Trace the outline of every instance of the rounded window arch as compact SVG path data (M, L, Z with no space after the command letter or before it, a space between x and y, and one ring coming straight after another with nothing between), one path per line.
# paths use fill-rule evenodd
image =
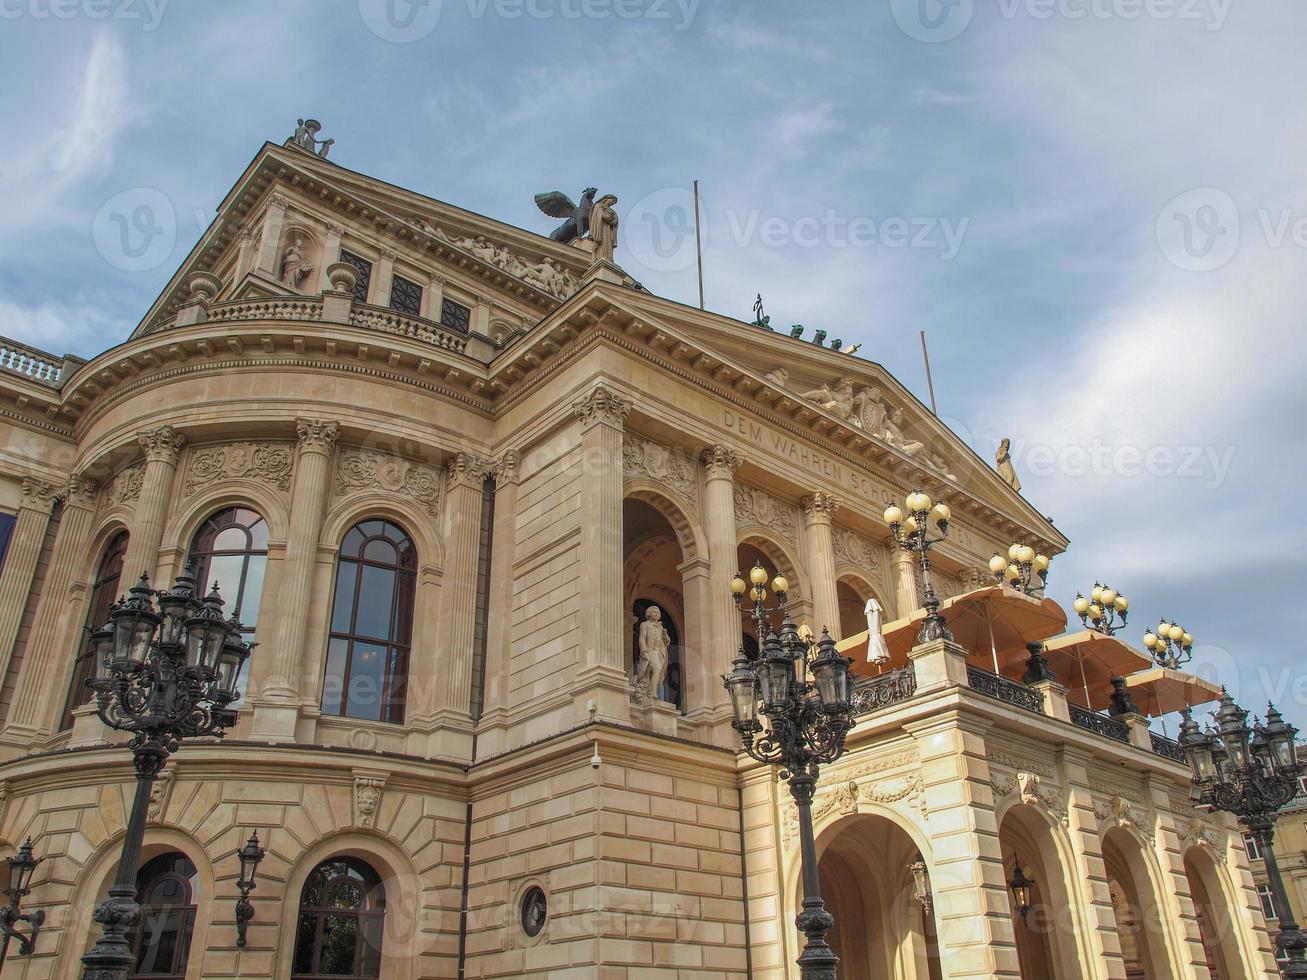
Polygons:
M190 859L180 852L170 851L154 857L141 868L137 880L139 901L142 907L140 924L132 938L135 966L129 978L151 978L155 980L184 980L194 927L198 894L198 871Z
M107 623L112 605L119 596L124 562L129 539L128 531L119 531L109 542L102 553L92 588L86 623L87 628L95 629ZM69 729L73 726L73 711L91 698L87 683L94 670L93 646L87 641L79 645L72 672L71 682L60 727L61 731Z
M224 612L237 618L242 625L246 641L252 640L259 616L267 564L269 529L263 516L250 508L238 506L224 509L212 515L198 529L192 539L188 558L194 563L198 591L204 595L216 583L225 602ZM247 659L238 682L238 691L245 692L249 663ZM236 701L234 707L241 707L241 701Z
M301 893L291 980L315 980L320 977L379 977L386 905L385 890L380 878L370 865L354 857L340 856L323 861L308 876Z
M322 713L394 723L403 723L408 660L412 633L417 554L409 534L392 522L378 517L358 523L345 534L338 559L322 698Z

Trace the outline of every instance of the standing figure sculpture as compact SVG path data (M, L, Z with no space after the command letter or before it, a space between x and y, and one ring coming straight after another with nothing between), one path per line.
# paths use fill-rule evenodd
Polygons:
M590 232L591 215L595 205L595 196L598 188L588 187L583 190L579 204L574 202L565 194L559 191L535 194L534 199L537 206L547 216L565 219L563 223L551 233L550 239L566 244L583 237Z
M607 193L594 205L589 218L590 239L594 244L594 256L596 260L604 260L612 262L616 245L619 219L614 208L617 202L616 196Z
M1001 478L1016 491L1020 492L1022 486L1011 460L1010 447L1010 438L1004 437L1001 441L996 453L996 469Z
M313 266L306 262L303 250L303 239L297 237L287 248L282 260L282 282L293 287L298 287L300 283L313 270Z
M635 670L634 687L636 702L642 704L657 700L666 677L669 657L670 635L662 623L662 612L655 604L646 609L644 620L640 624L638 639L639 659Z
M299 119L293 138L293 142L308 151L316 154L324 158L328 157L329 149L334 143L334 139L330 139L319 141L316 137L321 128L321 123L314 119Z
M892 659L882 633L882 608L876 598L872 597L866 601L864 609L868 630L867 662L876 665L878 671Z

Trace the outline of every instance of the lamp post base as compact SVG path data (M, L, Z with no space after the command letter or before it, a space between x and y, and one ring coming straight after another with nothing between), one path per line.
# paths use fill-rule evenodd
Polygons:
M136 887L116 884L109 891L109 897L96 910L93 917L103 927L103 934L90 952L81 957L85 969L81 980L126 980L135 960L129 938L140 917L141 909L136 900Z
M1307 935L1294 924L1291 928L1281 930L1275 937L1278 946L1288 958L1287 962L1279 964L1282 977L1292 980L1307 980Z
M836 980L838 958L826 941L826 935L834 923L834 918L825 908L821 898L804 898L803 909L796 917L796 926L808 939L803 951L796 962L800 968L802 980Z

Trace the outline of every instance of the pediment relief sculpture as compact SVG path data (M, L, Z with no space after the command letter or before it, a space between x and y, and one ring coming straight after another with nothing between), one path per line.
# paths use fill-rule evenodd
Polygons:
M423 231L473 255L480 260L561 300L567 298L579 288L580 283L576 276L547 257L535 262L529 261L506 247L491 241L483 235L460 235L452 234L418 216L413 216L408 221Z

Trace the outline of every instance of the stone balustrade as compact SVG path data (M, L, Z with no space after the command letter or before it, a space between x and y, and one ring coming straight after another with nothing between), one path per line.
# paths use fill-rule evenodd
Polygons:
M66 355L60 357L6 338L0 338L0 370L26 377L34 381L58 388L70 370L84 363L82 359Z

